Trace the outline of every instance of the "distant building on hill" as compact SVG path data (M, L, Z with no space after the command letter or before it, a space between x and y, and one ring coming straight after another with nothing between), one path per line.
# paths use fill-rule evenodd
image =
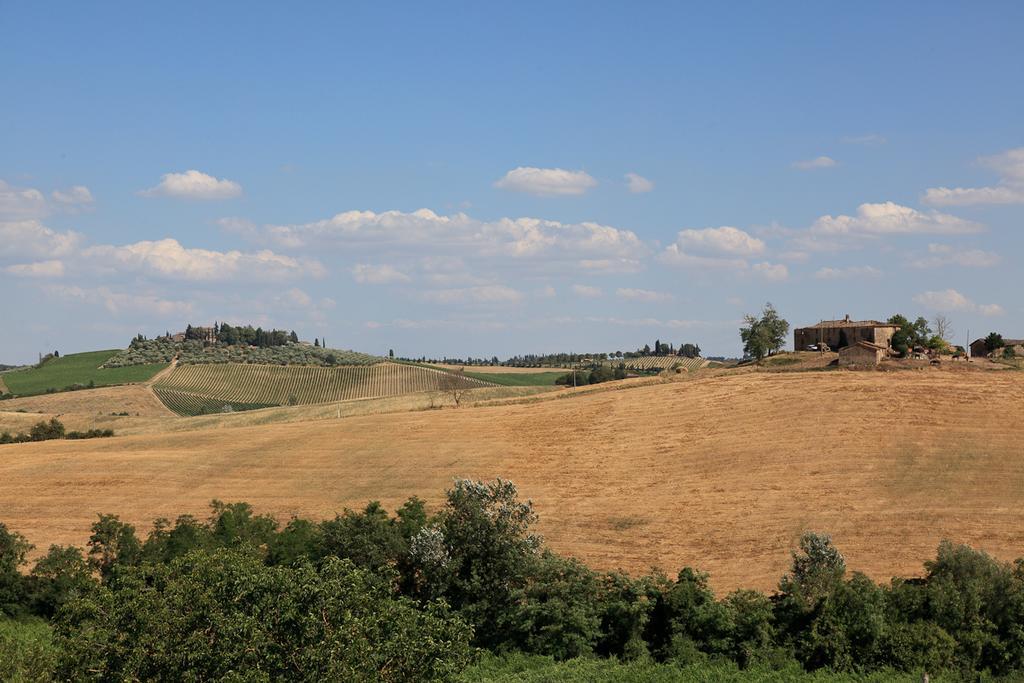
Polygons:
M840 349L838 363L840 367L876 366L888 355L888 346L880 345L865 341L859 341L853 344Z
M985 338L980 338L970 344L971 357L981 358L988 357L992 355L1002 355L1007 347L1011 349L1017 357L1024 357L1024 340L1018 339L1003 339L1003 347L998 348L994 352L990 352L987 347Z
M813 326L796 329L794 333L794 350L800 351L823 345L834 351L853 346L860 342L864 342L881 347L887 351L890 347L892 338L899 329L899 326L873 320L863 321L853 321L848 314L843 320L822 321Z

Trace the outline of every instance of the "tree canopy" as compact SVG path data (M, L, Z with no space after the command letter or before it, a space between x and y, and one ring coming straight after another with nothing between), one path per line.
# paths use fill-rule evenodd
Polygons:
M740 329L740 334L744 347L744 352L747 356L759 360L780 350L784 345L790 327L788 322L780 317L777 311L771 303L767 303L763 309L760 317L749 314L744 316L745 325Z

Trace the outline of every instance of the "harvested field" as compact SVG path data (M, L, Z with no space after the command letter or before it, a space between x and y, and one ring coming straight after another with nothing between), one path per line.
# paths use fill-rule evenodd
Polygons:
M153 417L168 417L173 415L159 400L148 387L141 385L125 385L43 395L7 400L0 404L0 410L7 412L24 411L31 413L42 413L54 415L71 413L86 416L92 415L103 416L126 412L132 416Z
M1024 554L1024 452L1024 424L1012 417L1024 409L1024 380L1019 373L926 372L723 373L598 392L521 404L359 416L308 422L146 434L84 442L53 442L5 446L0 461L0 508L4 522L43 549L51 543L84 543L96 512L114 512L146 529L153 518L188 512L204 516L210 499L245 500L285 521L292 513L320 517L378 498L391 509L413 493L436 505L452 477L510 478L538 505L542 532L555 549L575 555L596 567L643 571L657 565L672 573L685 564L709 571L715 589L771 588L787 568L789 551L803 530L830 531L852 568L877 578L918 573L942 537L965 542L1007 560Z

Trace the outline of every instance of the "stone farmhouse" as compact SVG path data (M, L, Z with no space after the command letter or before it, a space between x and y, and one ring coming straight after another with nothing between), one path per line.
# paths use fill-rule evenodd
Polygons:
M794 334L794 349L798 351L819 348L823 345L834 351L853 346L863 342L888 350L891 345L891 340L900 327L894 325L873 320L863 321L853 321L848 314L843 320L822 321L813 326L795 329Z

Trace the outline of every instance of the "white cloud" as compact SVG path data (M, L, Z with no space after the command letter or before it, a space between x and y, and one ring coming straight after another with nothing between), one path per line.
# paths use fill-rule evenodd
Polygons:
M89 189L85 186L77 185L65 190L56 190L51 193L52 200L67 211L74 212L86 209L91 208L94 203L94 199Z
M38 190L31 188L17 188L0 179L0 219L6 218L15 220L37 218L46 215L48 207L44 195Z
M65 299L95 305L102 305L110 314L117 315L124 313L141 314L149 314L154 317L189 316L194 309L190 302L164 299L156 295L146 294L116 292L106 287L88 288L54 285L46 289L50 294Z
M557 168L518 167L507 172L505 176L495 182L494 186L501 189L522 192L539 196L555 196L582 195L598 184L596 180L584 171L574 171Z
M461 213L448 216L439 215L426 208L411 212L389 211L378 213L370 211L347 211L327 219L303 224L270 226L263 231L266 239L279 246L292 249L311 247L368 247L388 245L447 253L456 248L472 251L477 256L509 256L520 258L575 255L578 259L580 254L636 259L649 251L634 232L592 222L568 223L532 218L505 218L484 222Z
M390 265L384 264L379 265L365 264L357 264L350 269L354 279L357 283L368 284L389 284L410 282L411 278Z
M31 277L54 278L63 276L65 270L63 262L59 260L48 260L31 263L10 265L3 269L5 273L21 277Z
M631 172L625 175L627 186L630 192L635 194L651 192L654 188L654 183L650 180L638 174Z
M634 301L653 302L658 302L669 301L673 299L673 295L669 293L633 288L620 288L616 290L616 295L621 298Z
M1011 204L1024 203L1024 147L1019 147L997 155L979 158L978 163L997 172L1000 177L997 185L971 188L949 188L945 187L929 188L923 196L923 201L929 205L944 206L990 204Z
M862 240L894 235L928 234L939 235L972 234L984 231L983 225L951 215L932 210L925 212L891 202L867 203L859 205L856 216L842 215L827 215L819 217L808 230L798 234L793 243L799 249L813 251L833 251L860 245Z
M746 270L749 265L746 258L764 253L766 246L764 242L737 228L726 226L715 228L681 230L678 234L676 242L668 246L658 257L661 262L675 266L699 268L721 268L735 270Z
M783 264L774 264L766 262L752 264L751 269L754 274L771 281L783 281L789 278L788 267Z
M140 192L140 196L151 197L169 197L200 200L215 200L235 198L242 194L242 187L237 183L227 179L220 179L193 169L180 173L168 173L163 175L161 181L157 186Z
M578 296L586 298L594 298L599 297L603 294L600 288L592 286L578 284L574 284L572 287L572 291Z
M72 231L61 233L47 227L37 220L30 219L20 221L0 222L0 257L22 257L48 259L64 256L75 250L82 240L82 235Z
M912 297L914 302L934 311L959 311L976 313L986 316L999 316L1005 313L1004 309L997 304L977 304L965 295L954 289L949 289L940 291L928 291Z
M554 287L550 285L546 285L535 292L535 296L539 298L551 298L556 296L556 291Z
M585 271L609 273L634 273L642 270L642 265L640 261L636 259L614 258L608 259L583 259L578 262L579 267Z
M103 270L119 273L135 272L177 279L201 281L219 281L235 279L281 279L305 276L319 277L325 273L320 262L281 255L268 250L246 253L235 251L222 252L202 249L185 248L173 238L156 241L142 241L124 246L102 245L86 248L81 253L83 262Z
M473 287L432 290L425 291L421 293L422 298L433 303L447 304L470 303L512 303L520 301L523 297L522 293L512 288L502 285L485 285Z
M815 279L824 280L860 279L871 278L880 278L883 272L874 266L852 266L842 268L824 267L818 270L814 275Z
M928 256L915 259L910 262L911 266L917 268L936 268L951 265L966 267L977 267L982 268L995 266L1002 260L998 253L975 249L960 249L950 245L936 244L930 244L928 248Z
M877 145L884 144L888 141L884 136L875 133L862 134L864 135L842 137L840 141L846 144L871 145Z
M829 168L836 166L838 162L830 157L822 155L812 159L804 160L793 162L792 166L801 170L811 170Z
M765 243L761 240L752 236L746 232L734 227L724 226L716 228L708 228L699 230L689 229L680 231L677 237L676 244L682 251L697 253L748 257L763 253L765 249Z

